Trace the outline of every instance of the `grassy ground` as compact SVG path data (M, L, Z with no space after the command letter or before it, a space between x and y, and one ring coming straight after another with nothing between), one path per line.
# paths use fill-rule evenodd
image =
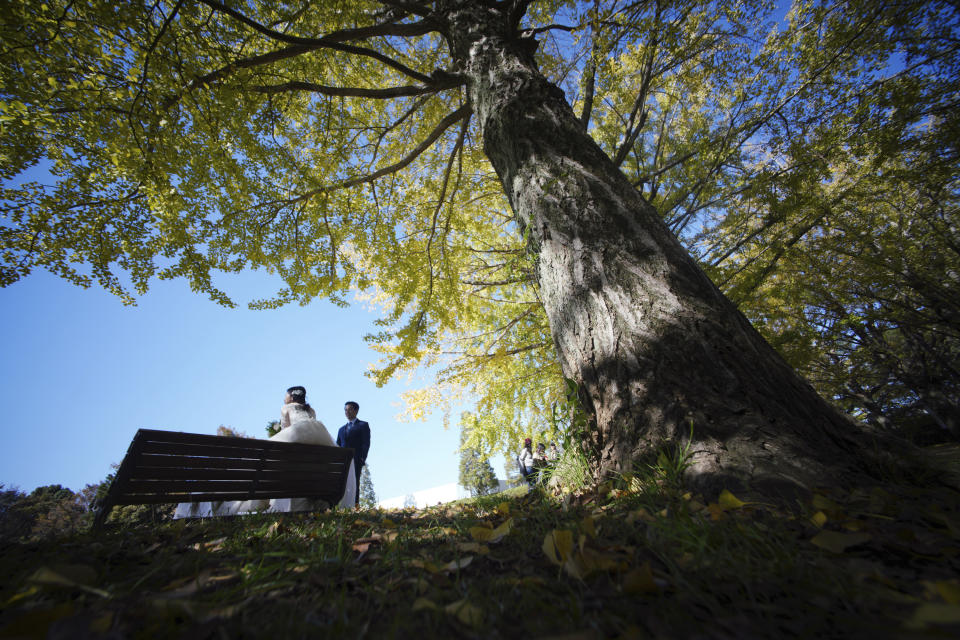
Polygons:
M944 638L960 634L960 494L950 488L862 488L846 493L818 494L791 514L760 504L744 504L728 492L711 504L674 484L652 477L562 496L524 490L422 510L382 511L370 510L161 523L153 526L116 527L57 540L9 545L0 550L0 637L73 638L208 638L425 637L506 638Z

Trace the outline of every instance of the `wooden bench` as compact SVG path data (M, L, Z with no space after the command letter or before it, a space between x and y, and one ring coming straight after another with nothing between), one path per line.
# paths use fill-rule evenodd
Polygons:
M277 442L257 439L140 429L136 434L105 496L98 506L93 528L100 528L114 506L122 505L302 498L321 499L332 505L339 502L345 490L354 449L298 443Z

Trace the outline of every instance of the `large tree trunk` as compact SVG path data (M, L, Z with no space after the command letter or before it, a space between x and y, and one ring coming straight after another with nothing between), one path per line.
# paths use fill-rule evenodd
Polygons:
M446 13L451 50L469 80L470 103L481 126L485 150L538 259L537 279L565 376L579 384L583 402L595 421L594 444L600 473L628 470L636 456L667 439L683 440L692 423L695 445L690 480L706 491L747 486L765 494L792 494L817 485L841 482L855 467L859 428L822 399L778 355L702 272L652 207L584 131L560 89L548 82L535 67L532 41L515 36L517 16L506 15L505 3L456 2Z

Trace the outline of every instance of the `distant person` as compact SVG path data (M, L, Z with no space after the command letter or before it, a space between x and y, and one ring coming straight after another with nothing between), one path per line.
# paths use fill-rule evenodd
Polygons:
M544 469L548 464L548 459L546 453L546 446L542 443L538 443L535 451L533 454L533 465L535 469Z
M533 464L537 481L542 482L544 479L544 470L548 467L549 463L546 453L546 446L542 443L538 443L533 454Z
M365 463L370 445L370 428L368 423L357 419L359 404L353 401L347 401L344 406L344 412L348 422L339 429L336 444L341 447L354 448L354 462L357 488L359 487L361 470ZM355 506L359 506L359 489L356 495L356 502Z
M531 449L532 445L532 439L526 438L517 458L521 474L526 482L532 486L535 481L534 457Z
M555 442L551 442L548 449L547 456L549 461L551 465L556 465L560 457L560 452Z

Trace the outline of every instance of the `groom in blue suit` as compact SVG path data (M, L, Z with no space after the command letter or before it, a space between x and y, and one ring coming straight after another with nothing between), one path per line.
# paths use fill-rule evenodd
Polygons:
M361 469L365 463L370 444L370 430L368 422L356 419L359 408L359 404L353 401L347 401L344 410L348 422L339 429L336 442L339 447L354 448L354 461L356 477L356 494L357 506L359 503Z

